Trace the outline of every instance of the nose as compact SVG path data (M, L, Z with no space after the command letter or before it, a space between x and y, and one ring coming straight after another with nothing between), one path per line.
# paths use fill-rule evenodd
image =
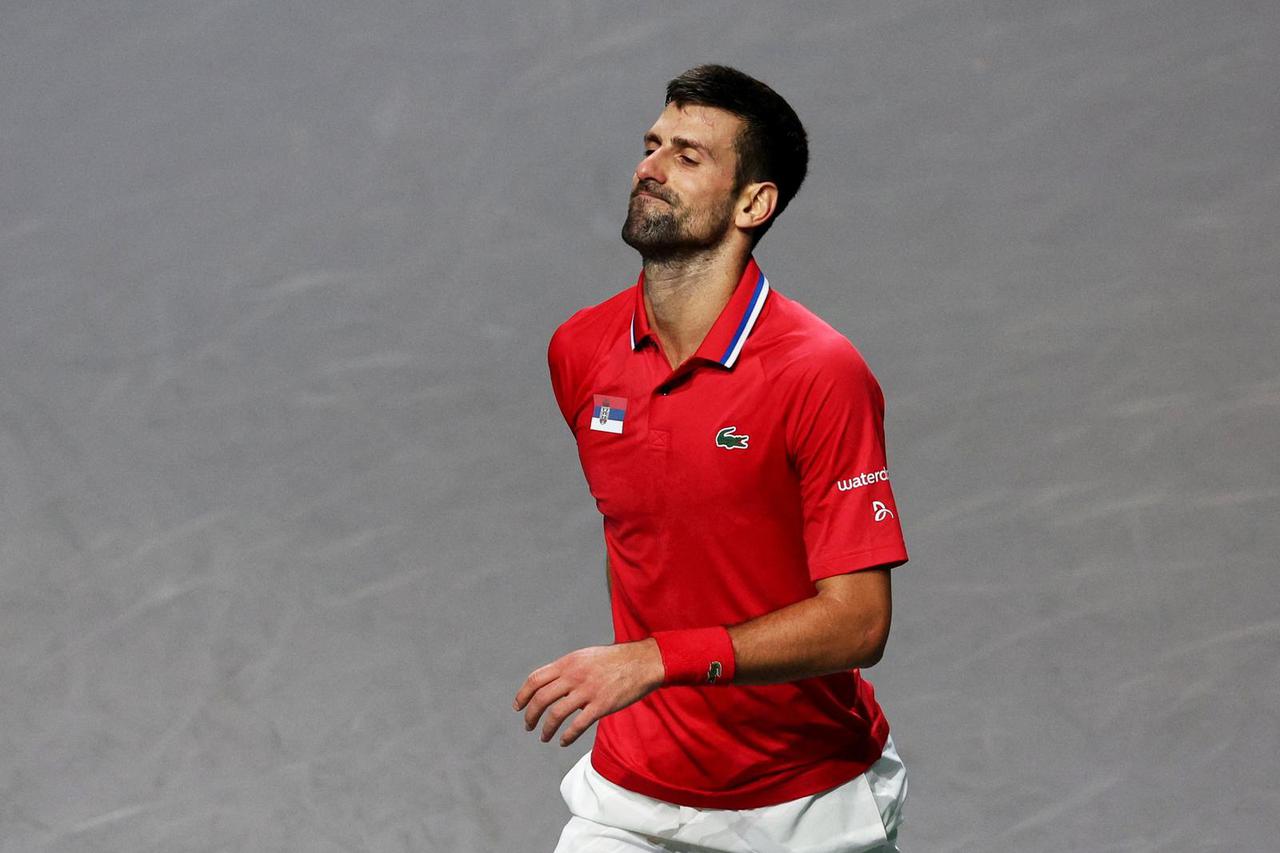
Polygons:
M652 180L660 184L665 183L665 170L659 156L659 150L655 149L652 153L642 159L637 166L634 174L637 183L647 180Z

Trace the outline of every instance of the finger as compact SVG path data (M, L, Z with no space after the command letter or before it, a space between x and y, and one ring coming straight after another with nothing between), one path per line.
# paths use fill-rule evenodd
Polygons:
M533 671L527 678L517 693L513 705L513 709L518 711L522 709L532 696L542 687L554 679L559 671L552 664L548 664Z
M567 747L576 741L590 726L596 722L599 716L595 706L587 705L581 711L563 733L560 740L560 746Z
M538 690L531 699L528 704L524 715L526 731L532 731L545 709L568 694L571 689L571 685L566 679L557 679Z
M572 713L585 705L585 701L571 693L570 693L553 705L548 712L541 734L541 741L545 743L549 741L566 718Z

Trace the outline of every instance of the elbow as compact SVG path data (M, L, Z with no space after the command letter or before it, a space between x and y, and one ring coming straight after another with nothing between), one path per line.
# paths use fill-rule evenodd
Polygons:
M857 662L853 663L853 668L871 668L881 661L887 644L887 633L878 638L868 638L861 648Z
M833 664L833 671L872 667L882 659L890 631L892 603L887 570L852 573L818 581L818 599L825 603L828 618L825 635L827 639L828 663Z
M887 613L880 613L868 618L857 632L857 641L853 650L850 668L869 668L879 663L883 656L889 636L890 620Z
M876 665L883 657L888 637L887 631L883 635L873 641L867 648L864 654L862 662L857 666L860 668L868 668Z

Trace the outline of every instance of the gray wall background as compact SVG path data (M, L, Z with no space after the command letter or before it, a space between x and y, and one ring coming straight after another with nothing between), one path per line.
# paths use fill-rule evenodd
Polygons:
M1280 249L1280 6L1270 0L999 2L995 0L658 4L9 0L0 7L0 844L3 853L231 851L550 851L565 817L557 780L587 745L561 750L526 735L508 703L527 671L573 648L610 639L598 520L545 380L544 344L558 321L632 283L639 265L617 238L642 132L660 111L664 81L699 61L730 62L768 81L795 104L813 139L811 178L757 255L776 287L824 315L858 344L887 391L891 467L913 562L895 573L896 621L886 659L871 672L912 776L904 840L915 851L1234 851L1275 849L1280 832L1280 599L1276 590L1280 472Z

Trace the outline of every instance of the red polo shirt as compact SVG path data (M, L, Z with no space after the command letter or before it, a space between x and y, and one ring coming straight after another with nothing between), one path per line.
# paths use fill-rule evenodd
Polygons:
M640 641L655 631L740 623L815 595L816 579L907 560L886 467L882 391L852 343L808 310L774 291L752 258L728 303L694 356L672 371L646 319L642 274L634 287L570 317L551 338L549 360L555 398L576 439L584 473L602 516L611 573L611 600L616 642ZM667 687L600 721L592 755L594 769L616 784L658 799L694 807L744 809L774 804L829 789L858 776L879 757L889 729L869 683L856 671L765 686Z

